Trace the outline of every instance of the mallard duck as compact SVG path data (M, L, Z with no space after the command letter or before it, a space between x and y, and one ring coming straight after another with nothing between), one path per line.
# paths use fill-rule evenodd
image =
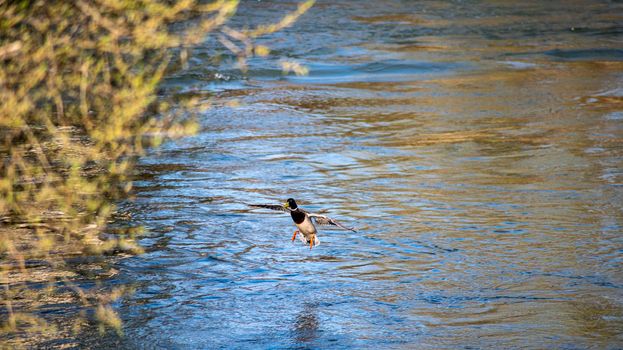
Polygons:
M294 222L298 229L294 233L292 237L292 241L296 240L296 236L300 233L299 239L310 246L310 250L315 246L319 245L320 241L317 236L317 231L314 222L319 225L333 225L345 230L356 232L355 229L346 227L335 220L323 215L314 213L310 213L300 208L294 199L290 198L282 205L258 204L249 204L250 207L260 208L264 208L278 211L289 212Z

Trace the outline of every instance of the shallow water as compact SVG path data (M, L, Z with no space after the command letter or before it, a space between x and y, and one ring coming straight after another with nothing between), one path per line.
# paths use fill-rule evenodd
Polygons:
M122 205L149 233L142 241L148 253L120 262L118 283L131 283L137 292L117 305L124 320L124 338L113 341L126 348L618 348L623 347L623 62L623 2L571 1L567 2L391 1L321 1L293 27L262 41L273 49L275 60L251 60L248 76L226 65L217 69L207 61L215 49L212 40L198 49L187 72L169 78L165 87L177 89L179 96L203 96L213 107L200 115L203 131L193 137L168 143L141 160L134 201ZM360 232L320 229L321 245L311 250L298 241L289 241L294 228L287 214L249 209L244 203L282 203L287 197L295 197L305 209L322 210ZM291 2L243 2L234 26L274 20L275 15L293 7ZM283 76L276 59L285 56L305 64L311 69L307 77Z

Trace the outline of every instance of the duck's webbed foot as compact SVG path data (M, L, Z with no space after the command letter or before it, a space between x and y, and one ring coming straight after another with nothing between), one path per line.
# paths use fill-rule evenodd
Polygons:
M298 233L300 233L298 230L296 231L294 231L294 233L292 237L292 241L294 241Z

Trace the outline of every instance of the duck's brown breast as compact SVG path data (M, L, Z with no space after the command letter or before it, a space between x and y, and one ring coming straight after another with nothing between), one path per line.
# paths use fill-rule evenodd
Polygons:
M291 214L291 216L293 220L296 224L301 224L305 219L305 214L302 212L296 211L292 211Z

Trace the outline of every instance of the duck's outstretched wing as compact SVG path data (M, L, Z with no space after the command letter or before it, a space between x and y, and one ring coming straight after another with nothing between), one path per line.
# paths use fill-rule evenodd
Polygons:
M358 232L353 228L349 228L344 226L337 221L328 217L324 215L312 213L308 213L309 217L314 219L315 223L319 225L333 225L345 230L349 230L354 232Z
M246 204L249 206L255 208L263 208L277 211L290 212L291 210L282 205L261 204L260 204Z

